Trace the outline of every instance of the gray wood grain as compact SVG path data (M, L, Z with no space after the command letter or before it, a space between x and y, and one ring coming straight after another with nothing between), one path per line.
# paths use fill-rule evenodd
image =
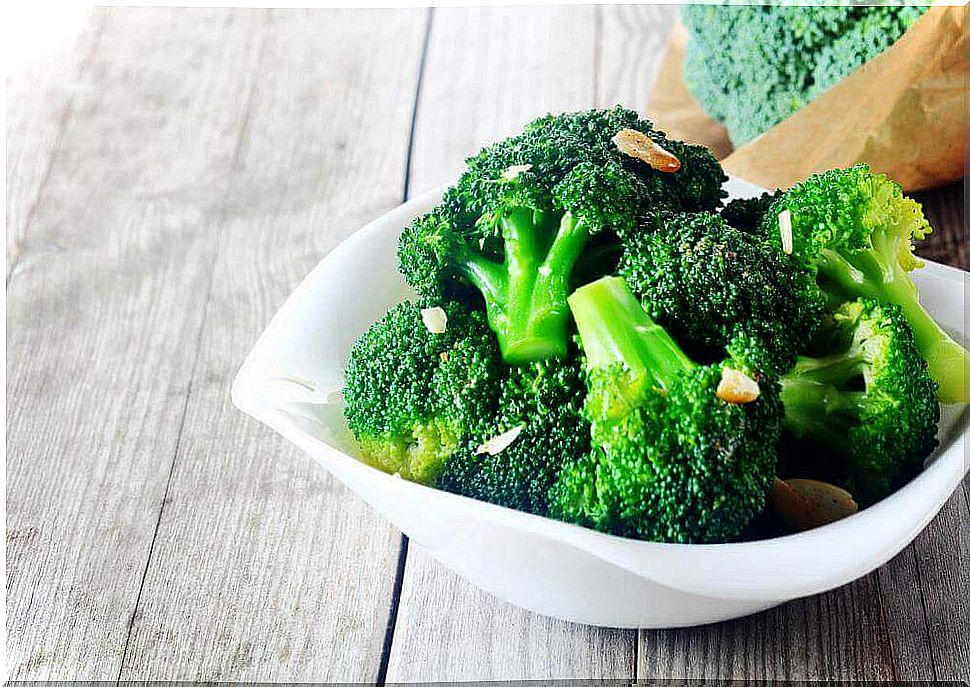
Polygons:
M209 284L195 295L206 311L186 412L185 426L121 677L133 679L371 682L377 677L390 605L400 538L397 532L345 488L278 438L230 405L227 384L256 337L292 289L323 255L360 225L401 202L408 137L426 10L398 11L271 12L264 30L263 45L218 227Z
M412 188L417 192L455 179L464 159L490 140L512 133L532 118L547 112L590 107L594 98L596 22L593 7L508 7L435 10L418 110L411 167ZM409 546L387 674L387 682L569 678L633 678L635 633L586 627L545 618L502 602L476 589L431 559L419 546Z
M90 71L108 12L92 12L85 18L78 32L42 54L15 67L6 80L6 175L7 277L15 267L22 248L27 242L26 233L54 164L55 153L60 149L59 142L71 120L76 96L91 91Z
M7 290L7 605L7 666L10 679L115 679L119 673L121 655L180 431L195 349L203 311L191 299L205 284L216 227L210 205L219 192L238 137L240 111L256 46L251 16L220 11L202 12L190 23L176 10L98 13L105 25L87 74L91 88L75 92L70 120L57 138L51 167L25 233L30 243L19 242L19 261Z

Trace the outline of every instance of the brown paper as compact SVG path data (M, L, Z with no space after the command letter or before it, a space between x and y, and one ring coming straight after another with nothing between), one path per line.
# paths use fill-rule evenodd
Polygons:
M719 157L727 172L768 188L786 188L815 172L865 161L875 171L889 175L909 191L938 186L964 177L964 145L968 130L966 120L967 85L970 74L966 29L970 6L930 8L890 49L872 59L796 113L734 151L725 129L702 110L683 84L683 59L690 32L682 25L675 27L646 114L671 137L707 146Z

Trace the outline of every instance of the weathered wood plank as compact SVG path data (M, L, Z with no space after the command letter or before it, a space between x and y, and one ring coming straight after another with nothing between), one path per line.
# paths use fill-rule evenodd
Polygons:
M210 284L193 295L207 310L179 449L122 675L130 679L370 682L377 677L394 582L400 535L362 502L283 441L230 406L228 384L253 341L292 289L323 255L358 226L401 202L411 116L427 10L401 11L273 11L221 223Z
M75 91L70 120L58 139L57 150L8 288L7 404L7 674L10 679L116 679L121 654L179 435L203 307L193 296L205 283L212 251L215 211L241 125L240 108L254 58L257 14L222 11L199 11L189 23L179 10L110 11L88 72L90 89Z
M931 663L936 679L945 681L970 680L970 559L970 507L968 491L969 478L963 483L930 526L916 539L913 546L918 570L917 580L924 602L931 653L923 660Z
M8 76L6 83L6 178L7 276L16 264L30 219L35 211L50 173L58 143L70 122L76 94L91 91L90 70L108 14L105 9L88 13L76 35L66 37L64 41L43 54L15 67Z
M533 117L549 112L590 107L594 99L595 20L593 7L506 7L435 10L417 117L411 172L414 193L455 179L464 158L488 142L514 132ZM586 627L545 618L495 600L436 563L414 543L409 547L387 675L387 682L567 678L633 678L635 633Z

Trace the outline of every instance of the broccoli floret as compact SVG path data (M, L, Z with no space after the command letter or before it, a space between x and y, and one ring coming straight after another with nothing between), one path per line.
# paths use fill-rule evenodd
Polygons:
M685 59L684 75L688 88L708 114L725 125L735 146L740 146L791 115L847 76L858 67L893 45L927 8L911 6L864 7L856 5L830 6L783 6L696 4L683 6L682 17L691 34Z
M422 320L422 306L406 302L393 308L367 330L353 346L345 369L344 412L349 427L357 438L364 461L386 472L400 474L403 478L430 485L435 483L446 461L486 419L493 414L505 372L494 336L488 327L483 314L453 302L442 305L448 322L443 333L432 333Z
M878 298L899 305L913 330L917 347L928 363L930 374L939 385L939 397L942 402L967 402L970 398L965 382L970 360L967 351L942 330L921 305L917 289L908 272L922 265L913 252L913 240L924 238L931 230L919 203L903 195L901 188L885 176L871 173L865 164L845 169L835 169L815 175L792 188L775 201L763 219L761 232L769 241L781 246L779 215L786 210L790 216L794 261L814 278L820 291L832 310L847 301L862 297Z
M400 270L410 285L425 297L439 297L473 289L482 295L490 325L497 334L504 359L513 363L567 356L569 310L565 300L574 284L573 273L603 275L584 255L591 237L607 235L607 240L595 242L597 255L635 228L638 215L647 207L716 208L720 203L724 173L707 150L671 141L631 111L617 108L544 117L531 123L523 133L488 147L467 161L468 167L454 188L448 190L441 205L406 228L399 244ZM643 161L621 153L612 139L621 129L637 129L677 156L682 166L675 172L658 171Z
M781 195L782 191L778 190L773 192L765 192L758 196L749 198L733 199L726 204L720 214L729 225L739 230L749 233L756 233L764 215L772 203Z
M548 493L564 462L573 460L589 451L589 428L581 412L585 388L581 373L581 364L575 355L568 359L537 361L512 368L502 390L495 416L461 449L448 460L439 484L441 489L512 508L544 515L548 508ZM484 449L495 437L514 436L514 441L493 454Z
M794 355L808 343L822 316L822 301L810 277L791 266L787 255L757 235L745 233L728 225L723 218L713 213L653 213L646 228L629 239L618 271L641 299L647 312L680 341L691 356L706 363L724 359L725 350L751 368L775 374L783 372L794 363Z
M912 332L899 307L872 299L863 299L846 303L835 312L833 328L825 355L818 357L800 356L794 369L782 379L782 398L785 411L785 426L799 439L807 438L819 443L839 457L836 472L846 486L863 505L871 504L903 485L920 471L924 460L935 448L940 409L935 397L936 385L915 345Z
M703 366L690 360L668 333L649 317L621 277L607 277L579 289L569 298L585 354L588 390L584 410L590 420L593 449L585 457L566 465L551 492L551 512L557 517L619 535L674 542L720 542L736 537L763 507L775 473L781 410L776 383L762 379L758 399L743 404L727 403L716 394L727 363Z

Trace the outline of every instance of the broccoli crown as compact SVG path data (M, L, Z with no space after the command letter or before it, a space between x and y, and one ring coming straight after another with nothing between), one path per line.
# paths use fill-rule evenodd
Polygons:
M836 311L820 357L800 356L794 369L782 379L782 399L785 410L785 425L796 437L815 440L840 457L836 472L848 489L865 505L879 500L901 486L919 472L925 459L935 447L940 410L936 397L936 385L916 347L912 331L899 307L873 299L859 299L845 304Z
M735 145L740 146L791 115L847 76L857 68L893 45L927 8L914 6L861 7L857 5L821 6L737 5L700 4L683 6L682 17L691 34L685 59L684 76L689 89L708 113L726 126Z
M449 491L504 506L544 515L548 509L548 492L556 480L563 464L589 451L589 428L581 411L585 389L581 373L581 364L575 355L568 359L539 361L513 367L504 383L495 415L478 430L465 445L447 461L439 486ZM510 431L518 432L513 442L494 454L482 449L489 441Z
M780 246L781 217L785 212L791 224L793 261L814 278L821 295L832 310L847 301L862 297L880 299L899 305L913 330L917 347L928 363L931 376L940 384L940 398L945 402L967 402L970 398L966 386L966 370L970 370L970 359L965 349L944 332L920 304L917 288L907 272L922 265L914 253L913 240L924 238L931 230L918 202L903 195L901 188L885 176L871 173L865 164L845 169L836 169L817 174L791 188L775 201L762 218L761 233L770 242Z
M565 300L574 284L573 273L600 276L585 257L588 242L598 255L609 254L611 245L634 230L644 208L715 209L720 203L725 176L718 163L706 149L671 141L631 111L617 108L543 117L529 124L520 134L491 145L467 161L467 169L455 186L446 192L441 205L406 227L399 244L399 266L408 283L424 297L482 294L490 326L497 334L504 359L512 364L567 355L569 311ZM636 129L679 158L681 167L675 172L658 171L645 162L620 152L612 139L622 129ZM608 240L592 241L604 235Z
M570 298L585 353L588 390L584 410L591 424L592 451L566 465L551 493L551 512L560 518L616 534L669 542L720 542L736 537L762 508L774 476L781 410L776 383L762 379L758 400L743 404L728 403L717 396L724 365L697 365L687 357L668 333L651 319L621 278L605 278L577 290Z
M772 192L764 192L759 196L730 200L721 211L721 216L730 226L747 233L757 233L763 217L773 202L782 194L781 190Z
M743 232L728 225L722 217L712 213L655 213L651 215L647 227L628 242L618 270L652 317L658 320L698 360L709 362L723 359L726 350L753 369L777 374L793 365L795 352L804 349L822 317L822 301L811 277L791 266L788 256L756 235Z
M443 333L432 333L422 320L422 305L406 302L394 307L367 330L353 346L345 369L344 410L348 425L357 439L365 462L386 472L400 474L403 478L426 484L434 484L448 458L494 411L505 370L493 334L488 328L483 314L453 301L443 304L448 324Z

